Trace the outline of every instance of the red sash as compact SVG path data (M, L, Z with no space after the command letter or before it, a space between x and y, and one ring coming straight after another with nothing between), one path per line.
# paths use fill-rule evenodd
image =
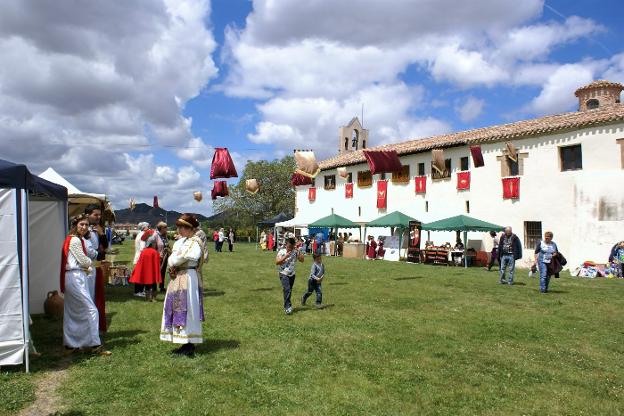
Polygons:
M60 289L63 294L65 290L65 280L66 266L68 257L69 249L70 242L73 235L68 235L65 240L63 244L62 253L60 275ZM86 249L84 241L81 237L80 239L85 256L87 254Z

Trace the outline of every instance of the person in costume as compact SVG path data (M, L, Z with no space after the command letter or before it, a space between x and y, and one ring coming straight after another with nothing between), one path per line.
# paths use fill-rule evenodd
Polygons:
M142 235L142 239L145 243L145 248L141 251L140 256L135 268L133 270L129 282L142 285L145 289L145 297L147 301L154 301L157 286L162 280L160 270L160 255L157 249L157 242L159 238L158 234L152 230L146 230Z
M203 302L203 292L201 270L204 259L204 244L196 234L199 223L194 215L185 212L176 222L177 230L180 237L175 243L168 261L170 280L167 289L163 311L160 339L166 341L183 345L172 352L176 354L188 356L194 355L195 344L202 342L202 323L204 319Z
M379 259L383 259L385 255L384 242L384 238L381 236L378 237L377 250L377 258Z
M135 252L133 262L134 267L138 262L141 252L145 246L145 242L142 238L143 233L149 228L149 224L146 222L139 222L138 227L139 231L135 239ZM145 296L144 289L143 285L139 284L134 284L134 296L143 297Z
M264 229L260 235L260 246L263 251L267 249L267 237L265 232Z
M374 237L369 235L368 237L367 250L367 258L369 259L373 259L373 261L376 257L376 252L377 244L374 239Z
M60 282L61 290L64 294L63 341L65 348L68 353L74 352L80 349L85 349L95 354L102 355L111 355L110 351L104 350L99 333L99 317L98 310L89 291L87 276L91 272L92 262L87 255L87 248L83 237L89 232L89 221L87 216L83 214L72 219L70 232L64 241L61 262Z
M105 260L106 254L106 248L108 245L108 240L101 223L102 211L101 206L96 204L91 204L86 207L84 212L87 216L89 221L89 232L85 236L88 254L91 258L93 262L92 272L89 277L89 285L90 293L98 310L99 316L99 332L106 332L107 328L105 306L105 282L103 270L101 266L101 261ZM89 249L89 244L91 247L91 252Z

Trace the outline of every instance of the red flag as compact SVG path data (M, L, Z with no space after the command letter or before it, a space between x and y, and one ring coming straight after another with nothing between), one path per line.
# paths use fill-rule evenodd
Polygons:
M422 194L426 193L426 182L427 176L418 176L416 177L415 178L415 192L418 194L422 193Z
M470 146L470 151L472 156L473 162L475 168L484 166L484 162L482 152L480 145L476 145L474 146Z
M511 178L502 178L503 194L503 199L519 199L519 195L520 179L519 177L515 177Z
M155 208L159 208L158 197L155 195L153 199L153 207Z
M213 157L211 168L210 179L221 178L238 177L235 166L227 148L216 148Z
M401 172L402 166L396 150L382 151L377 151L363 150L372 174L382 173Z
M353 183L348 183L346 184L345 185L345 198L353 198Z
M470 171L463 171L457 173L457 189L460 190L469 190L470 188Z
M294 172L291 177L291 182L292 186L307 185L312 185L314 180L310 177Z
M377 182L377 208L387 208L387 180L381 180Z
M314 202L316 198L316 188L314 187L310 187L309 190L308 194L308 198L310 202Z
M211 194L212 200L216 200L217 197L225 197L229 195L229 194L226 181L215 181L213 187Z

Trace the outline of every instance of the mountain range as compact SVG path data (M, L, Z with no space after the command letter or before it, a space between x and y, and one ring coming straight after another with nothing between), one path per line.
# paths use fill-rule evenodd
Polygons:
M132 224L136 224L140 222L148 222L151 226L155 226L159 221L165 221L170 226L174 226L176 220L183 214L176 211L170 210L169 211L159 207L155 208L145 203L137 203L133 211L128 208L114 211L117 224L124 224L128 223ZM209 219L203 215L199 214L194 214L201 223Z

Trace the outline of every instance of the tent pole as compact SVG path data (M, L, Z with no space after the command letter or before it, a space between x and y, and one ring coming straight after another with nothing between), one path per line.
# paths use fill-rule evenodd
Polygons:
M256 242L255 247L256 251L258 250L259 238L258 230L258 226L256 226Z
M467 255L466 257L467 249L467 231L465 231L463 232L464 242L464 250L463 254L464 258L464 265L466 269L467 267Z
M29 277L29 233L28 210L28 194L25 189L21 189L20 192L22 237L22 271L21 275L22 279L22 305L23 323L24 345L24 355L25 369L26 373L29 373L29 349L30 339L29 324L30 320L29 309L29 295L28 291Z

